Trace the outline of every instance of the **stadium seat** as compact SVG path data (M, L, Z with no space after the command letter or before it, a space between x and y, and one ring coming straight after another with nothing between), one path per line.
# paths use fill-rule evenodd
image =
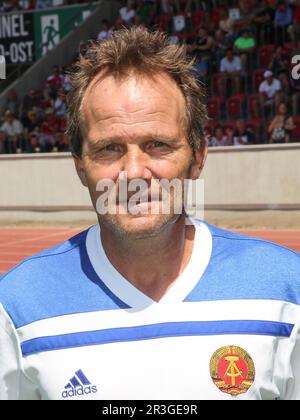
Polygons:
M264 128L264 124L262 119L260 118L254 118L247 121L246 122L246 128L250 130L254 135L256 140L256 143L264 143L265 141Z
M295 129L292 131L291 136L291 140L294 141L299 142L300 140L300 116L298 115L293 117L294 124L296 125Z
M264 79L264 75L265 69L261 68L257 69L256 68L254 75L254 90L257 92L260 84Z
M231 96L226 102L226 110L227 118L232 117L241 117L243 112L242 111L243 104L245 101L245 95L243 94L236 94L238 95Z
M258 102L259 104L259 100L260 96L259 93L255 93L250 95L249 95L247 99L247 108L248 118L250 118L254 116L257 117L257 115L255 115L255 111L254 102Z
M192 12L191 18L192 22L192 25L194 29L198 29L203 22L205 14L205 12L201 10L196 11Z
M172 16L168 15L162 15L159 17L158 24L158 29L163 32L168 32L172 22Z
M236 120L226 120L224 124L224 129L229 128L231 128L235 130L236 126Z
M212 91L213 95L218 95L222 92L219 91L219 84L220 80L223 76L223 74L219 72L212 75L212 79L209 80L212 80Z
M217 28L219 27L220 17L223 10L222 8L213 8L210 13L210 20L212 20L215 26L215 28Z
M209 120L207 124L207 126L211 131L212 133L218 125L220 125L219 121L215 120Z
M187 42L189 40L193 40L195 37L195 32L189 32L183 31L185 32L176 32L175 35L180 41L181 42Z
M207 107L209 117L218 118L222 119L222 108L225 100L224 96L213 96L208 100Z
M272 54L275 52L276 48L275 44L267 44L260 47L258 53L258 66L261 67L267 67L270 61Z
M292 57L293 53L294 49L295 51L295 47L294 43L290 42L285 42L283 46L283 50L285 53L289 58Z

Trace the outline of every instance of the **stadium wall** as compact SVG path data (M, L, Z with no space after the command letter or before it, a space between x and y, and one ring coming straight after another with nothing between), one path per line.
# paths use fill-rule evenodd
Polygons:
M205 192L205 214L209 214L222 217L233 213L234 215L252 212L287 212L294 217L300 217L300 144L270 145L210 148L203 175ZM51 153L47 154L0 155L0 224L6 223L27 221L32 222L47 222L54 221L91 222L95 220L94 212L91 206L87 189L82 186L76 174L70 153Z

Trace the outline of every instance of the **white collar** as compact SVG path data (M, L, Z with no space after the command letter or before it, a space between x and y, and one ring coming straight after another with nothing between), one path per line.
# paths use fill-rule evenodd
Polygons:
M183 301L196 285L202 276L209 262L212 249L212 239L211 234L207 226L202 222L191 217L189 219L195 228L195 237L192 254L189 263L173 284L163 297L157 302L142 292L134 286L116 270L107 257L102 245L99 225L92 226L87 234L86 245L88 256L95 271L108 289L121 300L132 308L139 307L149 306L154 304L171 303Z

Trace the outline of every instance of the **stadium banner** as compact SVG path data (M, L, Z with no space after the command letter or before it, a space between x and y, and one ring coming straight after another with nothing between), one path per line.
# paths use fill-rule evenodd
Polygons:
M0 54L5 58L6 64L11 64L30 63L35 61L34 34L34 26L33 13L29 12L25 13L15 12L14 13L2 14L0 16Z
M84 4L77 6L73 6L54 9L48 9L45 11L35 11L34 16L35 44L35 49L36 59L40 58L57 45L66 35L72 31L79 25L96 9L97 5L95 4Z
M97 3L86 3L80 5L55 8L30 12L13 12L4 14L0 14L0 56L5 57L6 64L12 64L31 63L40 58L57 45L66 35L72 31L79 25L95 10L98 5Z

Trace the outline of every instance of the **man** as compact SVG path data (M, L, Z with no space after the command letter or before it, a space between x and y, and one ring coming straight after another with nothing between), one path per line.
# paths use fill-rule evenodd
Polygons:
M264 117L268 117L273 108L277 108L280 102L284 100L284 95L282 91L282 85L279 79L275 78L271 70L266 70L264 73L264 80L260 83L259 88L259 99L260 105L263 110ZM257 114L258 108L258 104L255 104L255 109Z
M228 48L226 51L226 56L221 59L220 66L220 72L222 73L222 77L220 79L220 91L225 97L226 93L225 84L229 80L231 84L231 88L237 94L241 92L240 81L240 74L242 69L240 57L234 54L232 49Z
M22 124L14 115L10 110L6 110L4 114L4 122L1 127L1 131L5 133L5 138L4 142L6 151L8 153L14 153L22 151L23 141L23 128Z
M140 27L114 33L111 39L93 45L77 64L71 79L72 89L69 98L69 132L77 172L83 184L88 187L93 204L97 210L99 223L62 244L28 259L4 276L0 282L0 300L2 304L0 327L0 395L2 399L235 399L288 399L300 397L299 321L300 317L299 255L277 245L227 232L191 218L187 224L183 207L177 215L174 204L178 197L170 190L170 212L162 212L164 201L161 194L149 202L141 200L132 204L131 211L123 211L132 198L132 190L128 191L128 200L124 199L123 182L126 173L128 186L136 181L146 182L146 198L154 179L172 181L198 178L206 157L206 146L203 134L206 118L202 90L192 75L192 64L187 61L183 48L168 44L167 38L158 32L150 33ZM116 214L103 212L99 202L108 191L101 190L104 182L114 184L117 190ZM147 212L153 203L158 212Z
M246 29L242 31L240 36L234 41L234 48L235 52L239 54L240 56L243 72L245 75L247 69L251 63L251 58L255 50L255 40L254 36L250 30Z
M283 0L278 2L276 11L275 12L274 20L274 24L276 32L276 43L281 45L285 42L289 41L288 36L288 30L292 24L293 22L293 9L289 6L287 1Z
M248 129L247 129L245 121L241 120L237 120L236 124L236 128L233 137L233 145L236 146L247 145L254 144L255 142L255 138L252 132Z

